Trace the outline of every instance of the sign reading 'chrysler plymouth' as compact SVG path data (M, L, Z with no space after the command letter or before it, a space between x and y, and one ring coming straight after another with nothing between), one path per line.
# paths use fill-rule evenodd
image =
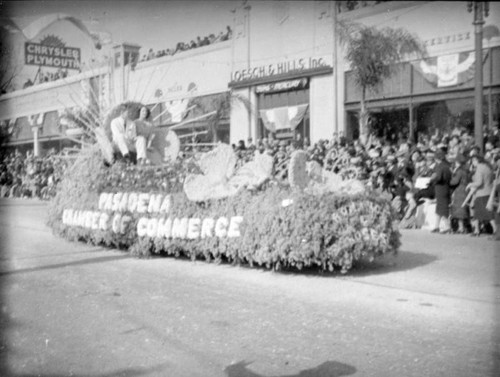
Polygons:
M67 47L63 46L59 47L49 46L37 43L25 42L25 64L29 65L33 65L51 67L66 69L79 69L81 61L81 53L79 48Z

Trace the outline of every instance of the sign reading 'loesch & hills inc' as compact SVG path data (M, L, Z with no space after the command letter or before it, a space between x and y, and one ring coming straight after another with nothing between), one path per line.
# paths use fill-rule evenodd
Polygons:
M81 53L79 48L67 47L62 46L58 47L29 42L25 42L25 64L29 65L33 65L77 70L80 69L81 57Z
M248 80L252 80L266 78L277 76L293 72L303 72L328 66L327 62L321 57L316 58L312 57L307 58L301 58L268 64L235 71L231 72L231 82L240 82Z

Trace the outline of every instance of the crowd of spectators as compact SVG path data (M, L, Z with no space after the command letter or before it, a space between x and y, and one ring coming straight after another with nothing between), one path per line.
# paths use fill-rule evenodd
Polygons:
M155 52L153 49L149 49L148 53L143 55L140 62L146 61L165 56L171 56L183 51L185 51L213 44L215 43L229 40L232 36L232 31L230 26L226 26L226 31L222 31L217 35L213 34L203 37L203 38L199 36L189 42L178 42L175 48L169 48Z
M401 228L418 228L416 217L420 204L435 201L438 222L432 231L444 233L470 233L476 235L495 232L497 227L493 216L500 218L500 209L494 209L491 204L486 205L486 197L495 196L495 188L500 182L500 129L496 126L484 134L484 152L476 146L472 134L464 129L456 129L446 134L420 135L416 143L402 137L394 142L372 136L365 145L358 141L349 141L341 135L333 135L332 140L321 140L313 144L299 136L292 140L279 140L272 137L256 140L239 141L233 148L237 154L239 167L253 159L256 153L266 153L273 156L274 162L272 184L287 184L289 163L292 153L298 149L306 151L309 161L315 161L326 170L339 174L345 179L358 178L371 190L377 191L391 201L399 217ZM29 154L14 153L4 158L0 165L1 171L0 182L3 196L48 198L55 193L55 188L62 175L68 160L52 152L40 159ZM171 172L165 175L166 166L138 167L123 164L123 169L131 172L134 182L142 182L148 185L144 189L165 187L165 176L170 177L169 187L182 187L182 178ZM201 153L211 150L209 145L184 147L175 163L186 174L194 166ZM476 201L481 194L484 204Z
M16 151L4 156L0 162L0 197L23 198L37 198L46 200L55 195L57 183L61 180L62 176L67 165L68 161L62 154L56 154L53 149L43 157L36 157L30 150L25 154Z
M183 51L185 51L201 47L228 40L232 38L232 28L228 25L225 31L221 31L218 35L213 34L203 37L199 36L189 42L178 42L176 46L172 48L168 48L160 51L155 51L151 48L148 53L143 55L140 61L142 62L166 56L171 56ZM51 82L66 78L68 75L68 69L60 69L54 72L44 72L40 69L34 79L27 79L23 85L23 89L24 89L47 82ZM5 85L1 89L0 94L4 94L17 90L11 85Z
M60 68L55 72L44 72L41 70L39 70L34 80L28 79L23 86L23 90L34 85L55 81L66 78L68 75L68 69L64 70Z
M327 170L339 174L345 179L354 178L365 182L366 186L390 199L399 216L401 228L417 228L417 208L427 200L437 201L436 214L439 222L435 225L434 232L447 233L455 232L462 233L472 232L473 235L496 231L496 226L493 220L494 210L489 210L490 215L480 217L478 204L474 212L474 199L479 193L466 197L472 191L489 186L488 196L494 187L493 180L498 186L498 177L500 169L500 133L497 125L492 129L484 134L484 153L475 145L473 136L466 129L457 129L444 135L438 132L431 136L421 135L416 143L404 138L391 142L372 136L365 146L358 141L348 142L344 137L335 135L331 140L321 140L313 145L306 139L286 140L266 139L241 141L233 147L239 158L240 164L252 159L255 153L268 153L274 157L274 176L278 181L287 179L289 159L294 150L301 149L307 151L309 161L315 161ZM446 166L450 176L441 183L439 176L443 162ZM478 164L490 170L488 177L478 178ZM445 186L445 194L440 193L441 186ZM477 182L485 178L486 182Z
M349 0L345 1L341 1L336 3L337 11L339 13L343 13L368 7L372 7L380 4L388 2L389 1L360 1Z

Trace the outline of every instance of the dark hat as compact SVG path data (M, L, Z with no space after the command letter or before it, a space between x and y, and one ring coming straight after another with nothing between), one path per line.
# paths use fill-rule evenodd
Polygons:
M465 164L467 162L467 158L462 154L458 154L456 157L455 161L461 165Z
M439 150L436 150L435 155L435 159L444 160L445 160L445 155L444 151L441 150L441 149L437 149Z
M479 152L475 153L471 153L470 156L471 160L473 158L477 158L480 162L484 161L484 159L483 155Z

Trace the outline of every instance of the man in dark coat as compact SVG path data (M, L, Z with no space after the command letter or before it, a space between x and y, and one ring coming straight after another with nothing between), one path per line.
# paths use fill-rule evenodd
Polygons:
M454 166L450 183L450 187L452 190L452 198L450 208L451 218L456 220L458 223L458 233L466 233L465 225L465 221L470 219L468 206L462 206L467 196L467 192L466 188L470 181L469 173L466 166L467 160L462 153L458 153L455 159Z
M451 194L450 183L452 176L449 164L446 159L445 153L438 149L435 154L436 164L434 172L430 180L434 183L434 188L436 203L436 223L432 232L435 233L439 232L443 234L450 232L450 227L448 219L449 215L449 209L451 198ZM445 225L444 230L440 232L440 225L442 219Z

